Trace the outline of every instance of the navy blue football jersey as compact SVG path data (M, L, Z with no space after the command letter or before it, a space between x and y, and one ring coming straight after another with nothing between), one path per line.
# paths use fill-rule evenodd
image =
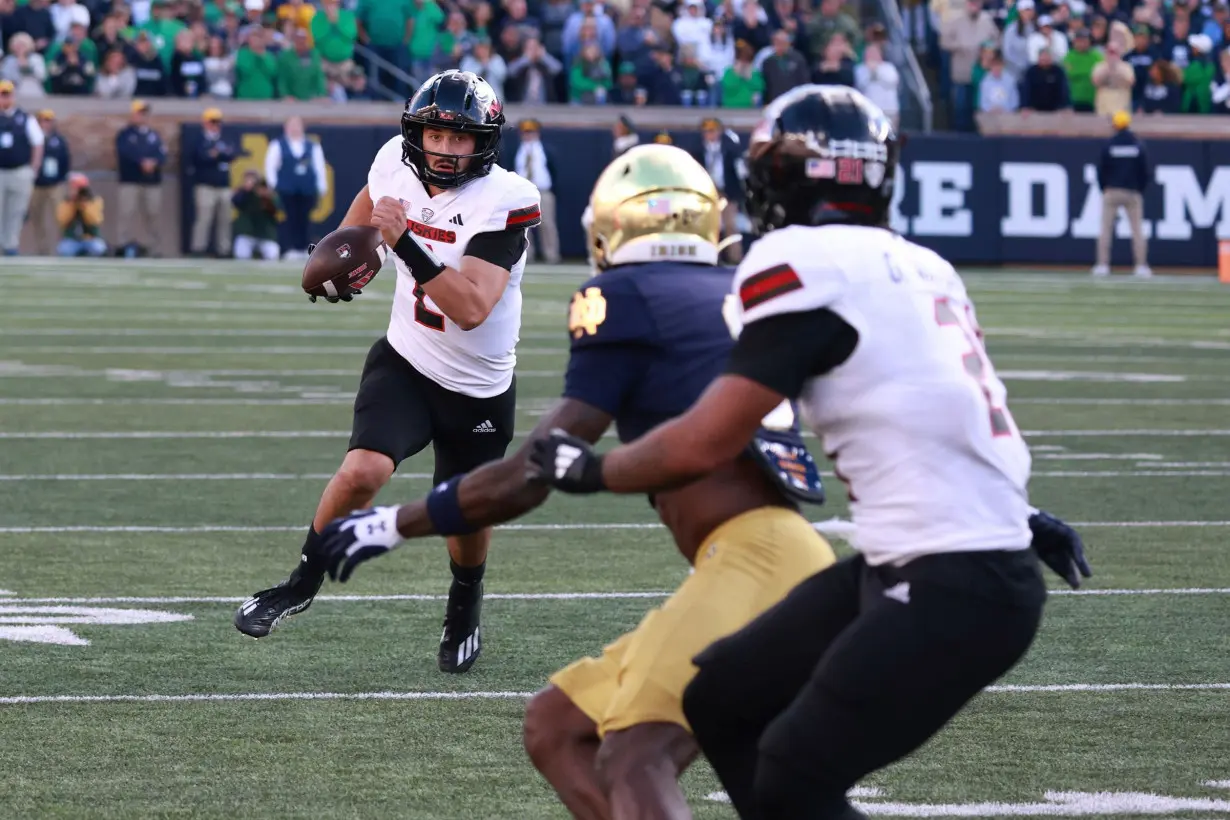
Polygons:
M563 396L585 402L613 416L622 442L634 440L659 424L683 413L697 400L706 387L722 373L735 341L723 316L723 304L731 292L734 274L733 268L681 263L645 263L611 268L584 284L573 297L569 317L571 352Z
M584 402L613 416L621 442L633 441L658 425L684 413L724 371L735 341L723 310L732 295L734 268L666 262L628 265L611 268L585 283L574 296L569 311L570 356L562 396ZM790 494L806 502L821 503L824 495L817 466L801 440L796 422L787 430L762 430L748 450Z

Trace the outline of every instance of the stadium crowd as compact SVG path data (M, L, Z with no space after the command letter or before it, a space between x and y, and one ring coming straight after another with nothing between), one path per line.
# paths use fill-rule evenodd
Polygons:
M929 8L911 7L905 16L914 40L924 44L938 67L939 94L950 102L954 126L959 130L973 130L973 111L1055 111L1067 109L1111 115L1118 111L1161 113L1230 113L1230 8L1224 0L1089 0L933 0Z
M900 74L884 56L885 27L862 24L839 0L823 0L812 10L799 0L617 0L605 4L589 0L214 0L0 0L0 79L12 80L20 97L59 94L148 99L166 96L259 100L279 98L348 100L378 98L369 81L403 94L411 90L405 76L386 70L392 65L419 82L435 71L456 67L482 74L508 102L595 104L614 103L746 108L759 106L799 83L815 81L856 85L893 116L898 110Z
M828 82L855 85L891 115L899 113L903 68L885 59L887 32L879 22L861 23L858 4L833 0L701 0L315 0L0 0L0 79L13 82L20 97L56 94L145 99L166 96L263 100L276 98L354 100L381 98L369 81L400 96L429 74L452 66L480 73L508 102L757 107L802 82ZM997 0L902 0L902 19L958 129L972 131L974 111L1054 110L1230 113L1230 11L1224 0Z

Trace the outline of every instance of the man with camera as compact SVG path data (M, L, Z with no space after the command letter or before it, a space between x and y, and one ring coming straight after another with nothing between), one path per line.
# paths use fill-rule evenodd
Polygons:
M100 257L107 252L107 244L101 237L101 229L104 217L104 202L90 189L88 177L80 173L71 173L67 179L68 189L66 197L57 207L57 218L62 230L62 237L57 248L57 255L65 257L75 257L79 256Z
M238 212L232 226L234 237L233 255L235 259L252 259L255 250L259 249L260 257L266 260L275 260L279 258L280 250L277 238L277 216L280 205L277 195L255 171L247 171L244 176L241 187L236 190L232 198L232 204Z

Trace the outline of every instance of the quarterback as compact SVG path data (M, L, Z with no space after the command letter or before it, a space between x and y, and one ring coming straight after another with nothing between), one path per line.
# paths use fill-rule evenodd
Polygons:
M649 498L693 572L662 606L650 612L637 628L614 641L597 657L584 658L556 673L527 708L523 735L529 756L576 818L658 818L691 816L676 779L697 754L680 699L695 670L691 657L717 638L729 634L784 597L792 587L835 561L832 551L800 513L798 504L823 502L819 474L796 429L791 405L767 408L754 434L701 481ZM569 317L570 352L562 398L531 435L532 441L559 427L593 443L614 423L621 441L631 441L690 406L720 372L734 344L729 293L734 271L717 265L722 200L704 168L687 153L670 145L634 146L611 163L596 183L585 218L590 253L598 273L575 293ZM546 500L547 488L527 480L529 443L512 457L442 483L425 500L397 507L379 507L332 523L324 532L331 576L345 581L358 563L389 551L404 538L467 532L525 514Z
M514 434L516 345L521 321L520 285L526 257L527 230L539 224L539 193L531 183L497 166L504 115L489 83L471 73L449 70L431 77L405 105L400 133L383 146L372 164L367 181L340 224L379 226L398 274L388 332L370 349L356 395L349 451L323 493L294 571L281 584L254 594L236 611L235 626L246 635L262 638L287 617L308 609L327 572L319 534L334 517L368 506L402 461L433 444L436 482L442 482L492 460L502 459ZM491 530L479 528L447 537L452 576L438 656L441 671L465 672L481 652L480 618L483 574ZM349 301L358 290L328 298Z
M1019 662L1035 637L1047 593L1037 565L1039 556L1075 587L1089 571L1077 535L1056 519L1030 508L1026 489L1031 463L1029 451L1007 407L1006 392L985 350L971 300L951 264L886 228L899 147L888 118L859 92L844 86L802 86L773 101L751 138L746 201L759 237L738 270L733 290L743 329L724 372L686 414L601 457L582 438L561 432L535 442L531 460L537 475L564 491L641 493L688 485L742 449L758 430L759 416L785 399L796 399L849 491L857 554L800 583L780 604L696 656L698 670L684 695L684 714L742 818L840 820L864 817L845 797L858 780L919 748L980 691Z

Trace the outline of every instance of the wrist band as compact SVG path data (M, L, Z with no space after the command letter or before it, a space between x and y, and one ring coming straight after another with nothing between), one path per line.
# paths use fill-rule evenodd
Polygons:
M393 248L394 253L409 267L413 277L418 285L424 285L443 272L446 268L435 255L418 243L408 228L398 240Z
M467 535L478 531L465 518L460 506L458 494L460 484L464 477L464 473L436 486L428 496L426 500L427 513L437 534L446 536Z

